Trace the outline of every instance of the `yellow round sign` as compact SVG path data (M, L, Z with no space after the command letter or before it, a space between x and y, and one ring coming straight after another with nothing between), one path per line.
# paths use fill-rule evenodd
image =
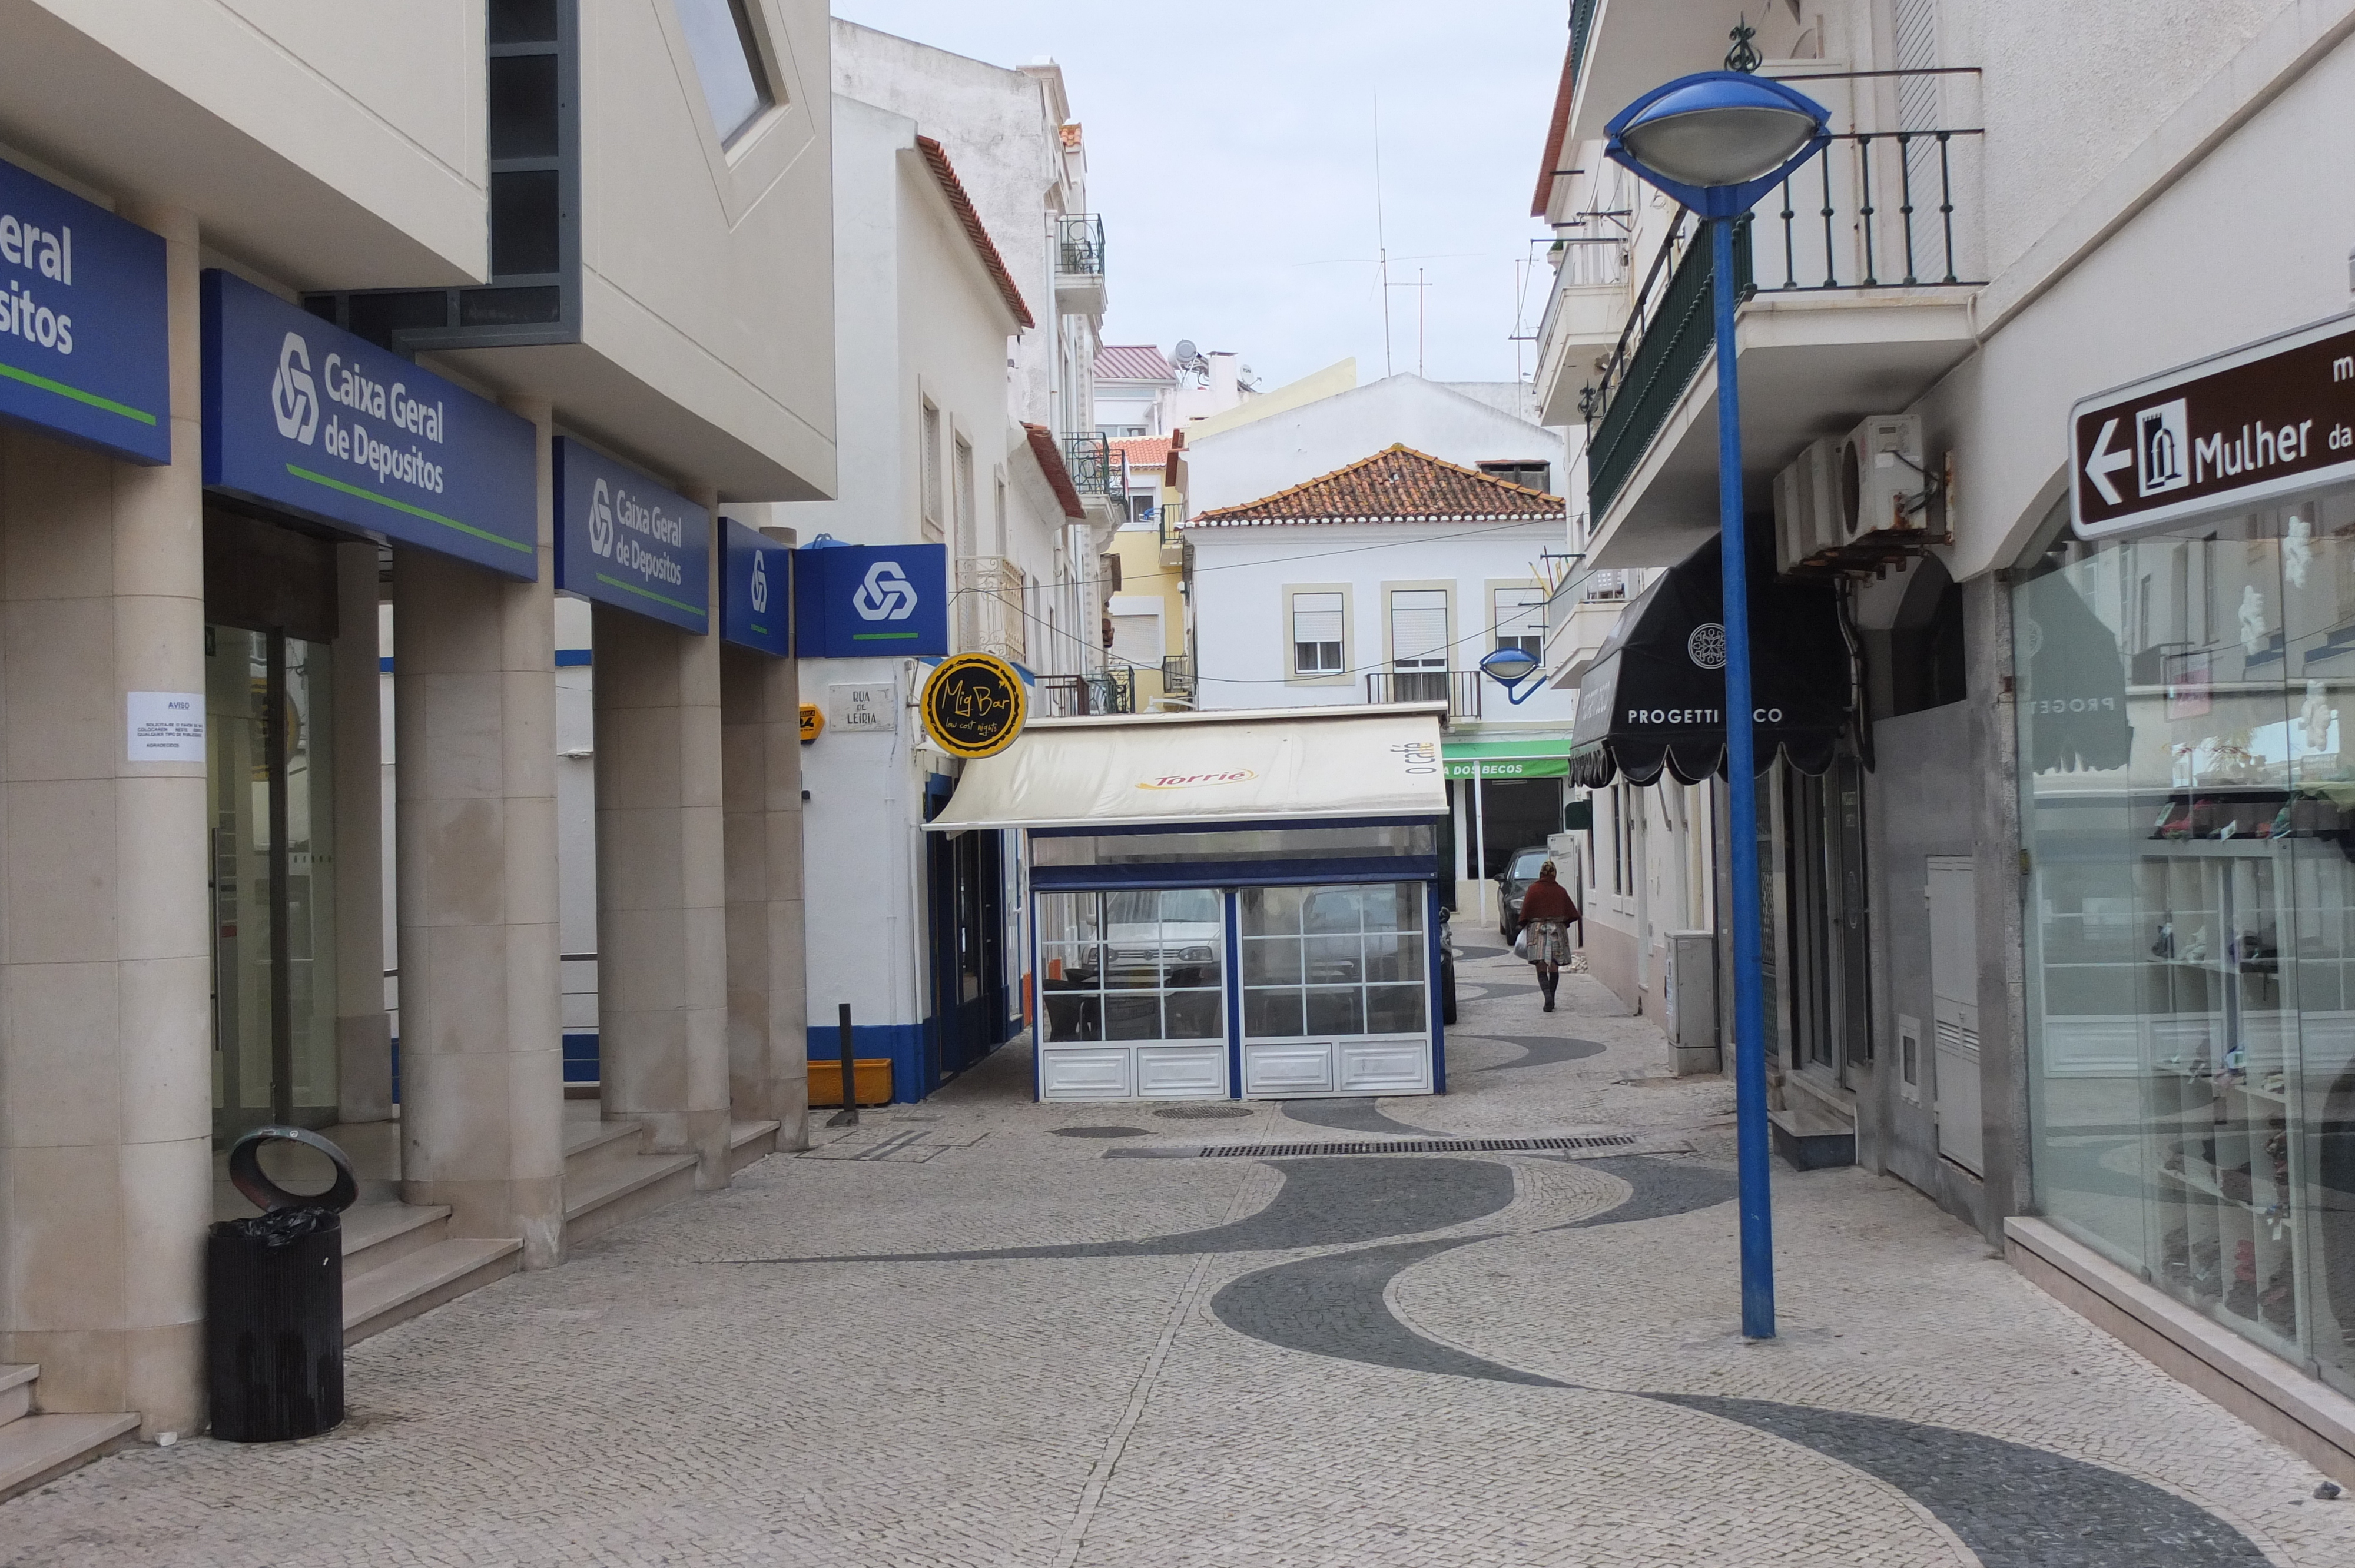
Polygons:
M1027 701L1022 679L1011 664L990 654L970 653L948 659L934 669L922 688L920 709L926 732L941 748L964 758L984 758L1004 749L1019 734L1027 716Z

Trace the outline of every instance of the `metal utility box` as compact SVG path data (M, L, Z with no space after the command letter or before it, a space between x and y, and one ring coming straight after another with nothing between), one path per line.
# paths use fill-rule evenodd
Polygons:
M1716 933L1709 930L1681 930L1665 934L1664 1025L1672 1048L1675 1076L1716 1074L1722 1069L1718 1000Z

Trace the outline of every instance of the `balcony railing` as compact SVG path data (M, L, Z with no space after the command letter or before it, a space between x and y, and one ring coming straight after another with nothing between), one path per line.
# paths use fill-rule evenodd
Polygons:
M1164 657L1160 667L1164 694L1170 698L1190 701L1194 698L1196 686L1192 660L1186 655L1171 655Z
M1068 434L1062 440L1064 461L1073 484L1082 497L1096 496L1110 497L1115 471L1109 439L1096 434Z
M1446 701L1451 718L1480 718L1482 674L1477 671L1370 671L1363 676L1367 703L1377 704Z
M1040 676L1035 684L1037 717L1070 717L1105 714L1124 714L1135 712L1134 672L1122 668L1089 674Z
M1742 299L1856 290L1901 290L1977 285L1972 249L1955 232L1956 144L1983 135L1976 129L1838 134L1736 223L1734 236L1735 279ZM1714 294L1710 259L1700 224L1688 212L1678 216L1636 289L1627 322L1601 373L1581 393L1580 407L1589 424L1589 503L1593 516L1603 517L1707 358L1712 346Z
M956 647L962 652L986 652L1019 662L1027 660L1027 618L1026 576L1018 567L997 556L962 557L956 565Z
M1625 600L1629 597L1630 575L1625 568L1614 569L1598 569L1587 575L1582 593L1582 603L1614 602Z
M1105 241L1102 217L1096 215L1067 215L1056 218L1057 241L1056 260L1059 278L1101 278L1105 272Z

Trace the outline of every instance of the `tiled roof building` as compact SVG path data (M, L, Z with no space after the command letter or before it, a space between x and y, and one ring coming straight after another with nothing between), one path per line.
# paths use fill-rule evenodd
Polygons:
M1294 523L1376 523L1561 518L1565 514L1563 499L1443 461L1399 444L1355 463L1262 499L1200 514L1188 526L1252 525Z

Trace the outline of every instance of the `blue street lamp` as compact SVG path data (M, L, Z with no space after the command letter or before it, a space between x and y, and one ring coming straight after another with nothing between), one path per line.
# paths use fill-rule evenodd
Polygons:
M1753 1340L1775 1334L1772 1240L1751 659L1735 332L1734 225L1758 200L1828 143L1826 109L1782 83L1736 71L1689 75L1642 95L1608 123L1606 154L1702 217L1710 232L1714 293L1727 735L1732 900L1742 1333Z
M1490 678L1504 686L1510 704L1519 706L1541 687L1533 684L1526 694L1518 689L1541 669L1540 661L1518 646L1508 644L1493 651L1479 662L1478 668Z

